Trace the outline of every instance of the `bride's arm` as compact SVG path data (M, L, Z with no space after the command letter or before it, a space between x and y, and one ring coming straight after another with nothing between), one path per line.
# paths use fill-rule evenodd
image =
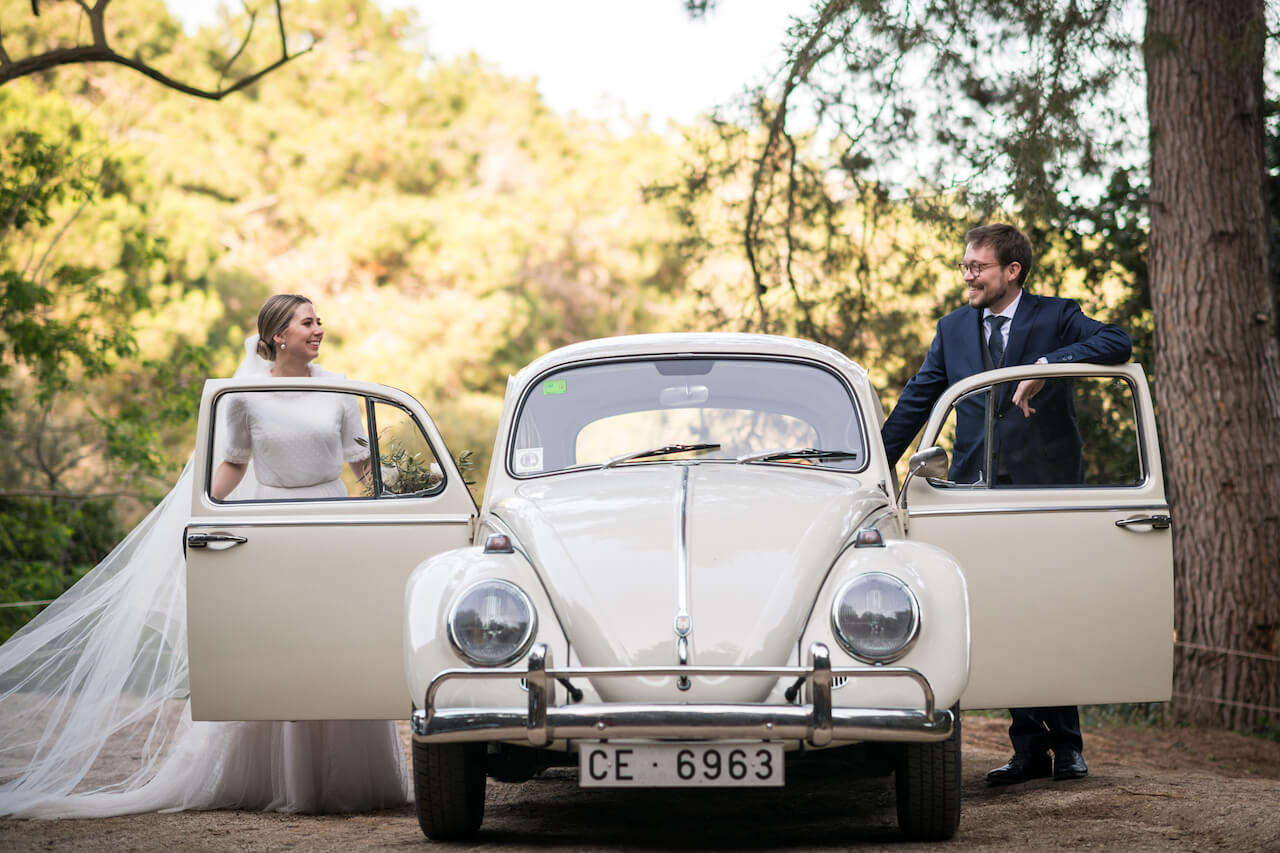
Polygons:
M223 500L240 482L244 477L247 467L247 463L236 463L224 460L215 471L211 488L211 496L216 500Z
M371 459L367 457L365 458L348 463L360 483L366 487L370 486L371 468Z

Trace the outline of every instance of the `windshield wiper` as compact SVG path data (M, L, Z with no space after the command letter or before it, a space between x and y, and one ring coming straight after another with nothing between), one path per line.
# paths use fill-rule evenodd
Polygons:
M625 462L683 452L702 452L718 450L722 446L718 443L697 443L695 444L669 444L645 450L625 454L614 457L604 462L601 467L606 469L614 467Z
M806 447L767 451L745 455L737 458L736 463L764 462L794 460L807 460L830 461L855 459L859 458L859 454L851 451L829 450Z

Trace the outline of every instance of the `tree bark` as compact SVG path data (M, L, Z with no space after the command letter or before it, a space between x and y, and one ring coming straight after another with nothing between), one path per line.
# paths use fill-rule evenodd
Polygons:
M1177 648L1172 711L1177 720L1246 729L1280 717L1280 349L1270 285L1263 129L1264 0L1148 0L1145 44L1151 156L1151 288L1156 334L1155 370L1167 479L1173 505Z

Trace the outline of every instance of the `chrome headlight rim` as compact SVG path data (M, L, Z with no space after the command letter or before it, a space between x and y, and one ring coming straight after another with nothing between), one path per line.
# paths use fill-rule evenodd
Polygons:
M843 649L856 659L862 662L875 665L891 663L902 658L911 650L918 638L921 630L922 618L919 600L907 582L893 574L881 571L861 572L843 584L833 599L830 610L830 621L832 633ZM859 650L844 634L839 623L839 609L851 587L868 579L887 579L900 588L905 594L910 606L911 623L905 639L898 649L890 653L879 655L868 654L863 650Z
M538 624L538 615L528 594L513 582L499 578L488 578L471 583L457 595L450 606L446 629L449 641L456 655L468 664L480 667L491 668L506 666L520 659L530 648L537 634ZM458 638L457 620L459 605L467 596L477 589L486 586L496 586L511 592L523 605L529 614L528 625L524 635L511 653L501 659L485 660L478 659L466 650Z

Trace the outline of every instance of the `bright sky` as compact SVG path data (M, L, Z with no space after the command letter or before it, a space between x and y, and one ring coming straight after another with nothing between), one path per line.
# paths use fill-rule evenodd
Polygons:
M707 17L691 21L682 0L375 0L383 7L415 7L427 32L428 51L442 61L472 51L511 76L538 78L541 93L553 110L609 119L648 114L655 129L661 129L669 119L687 123L736 95L746 84L764 82L781 59L780 48L791 16L805 16L813 0L721 0ZM168 0L168 5L188 28L211 21L222 0Z

